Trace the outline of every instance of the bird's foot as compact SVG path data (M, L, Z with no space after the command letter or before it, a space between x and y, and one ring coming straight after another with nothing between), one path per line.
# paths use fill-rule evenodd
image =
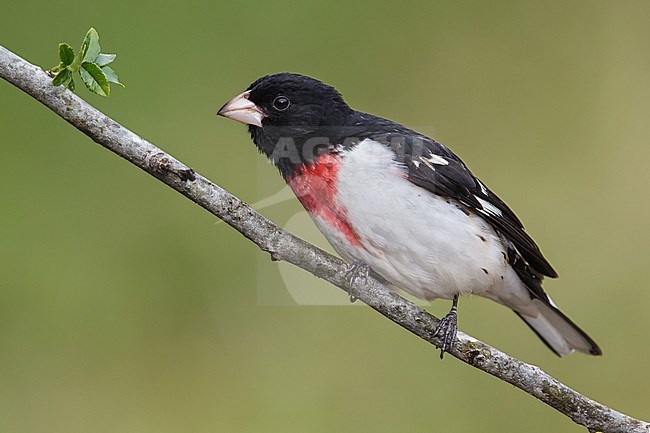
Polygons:
M363 284L369 278L370 269L368 265L361 261L356 261L347 264L346 267L347 268L345 273L346 279L349 285L353 286L359 283ZM350 294L350 302L354 303L357 299L354 295Z
M449 352L455 342L458 328L457 325L457 308L458 296L454 297L452 308L449 313L444 317L440 321L433 336L434 338L438 338L442 341L438 347L441 351L440 355L440 359L443 359L445 352Z

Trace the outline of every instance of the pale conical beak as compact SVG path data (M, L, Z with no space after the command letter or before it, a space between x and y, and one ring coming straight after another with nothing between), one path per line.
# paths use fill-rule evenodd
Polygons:
M247 125L254 125L262 128L262 121L266 115L258 106L249 100L250 91L245 91L228 102L218 111L218 115L228 118Z

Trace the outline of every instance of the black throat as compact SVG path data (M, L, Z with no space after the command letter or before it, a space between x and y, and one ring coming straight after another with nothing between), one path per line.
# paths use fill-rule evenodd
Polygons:
M320 125L311 127L301 126L273 126L269 125L262 128L254 126L249 126L249 131L252 139L258 150L268 158L278 169L285 179L292 177L297 170L302 166L313 163L320 156L332 153L343 147L348 147L356 143L355 132L359 131L358 127L350 128L348 119L354 117L354 113L351 109L347 116L334 119L330 117L327 126Z

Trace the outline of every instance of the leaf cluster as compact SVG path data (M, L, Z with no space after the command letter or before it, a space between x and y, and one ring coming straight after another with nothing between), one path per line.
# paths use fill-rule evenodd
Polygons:
M76 87L73 75L78 72L85 86L93 93L106 97L110 96L110 82L124 87L114 70L109 65L116 59L116 54L101 53L98 32L92 27L85 36L80 49L76 56L72 47L66 43L59 44L59 52L60 64L49 70L53 77L52 85L57 86L63 85L74 92Z

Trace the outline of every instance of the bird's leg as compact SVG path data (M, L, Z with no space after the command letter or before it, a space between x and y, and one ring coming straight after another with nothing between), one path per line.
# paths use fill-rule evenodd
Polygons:
M364 284L367 279L369 275L370 269L368 265L364 262L355 260L351 263L347 263L346 268L347 268L345 273L347 282L351 286L353 286L358 283ZM354 303L357 299L354 295L350 294L350 302Z
M452 348L456 338L457 332L457 316L458 294L456 294L453 298L452 308L446 316L442 318L433 336L441 339L441 343L439 347L441 351L440 358L443 359L444 353L449 351Z

